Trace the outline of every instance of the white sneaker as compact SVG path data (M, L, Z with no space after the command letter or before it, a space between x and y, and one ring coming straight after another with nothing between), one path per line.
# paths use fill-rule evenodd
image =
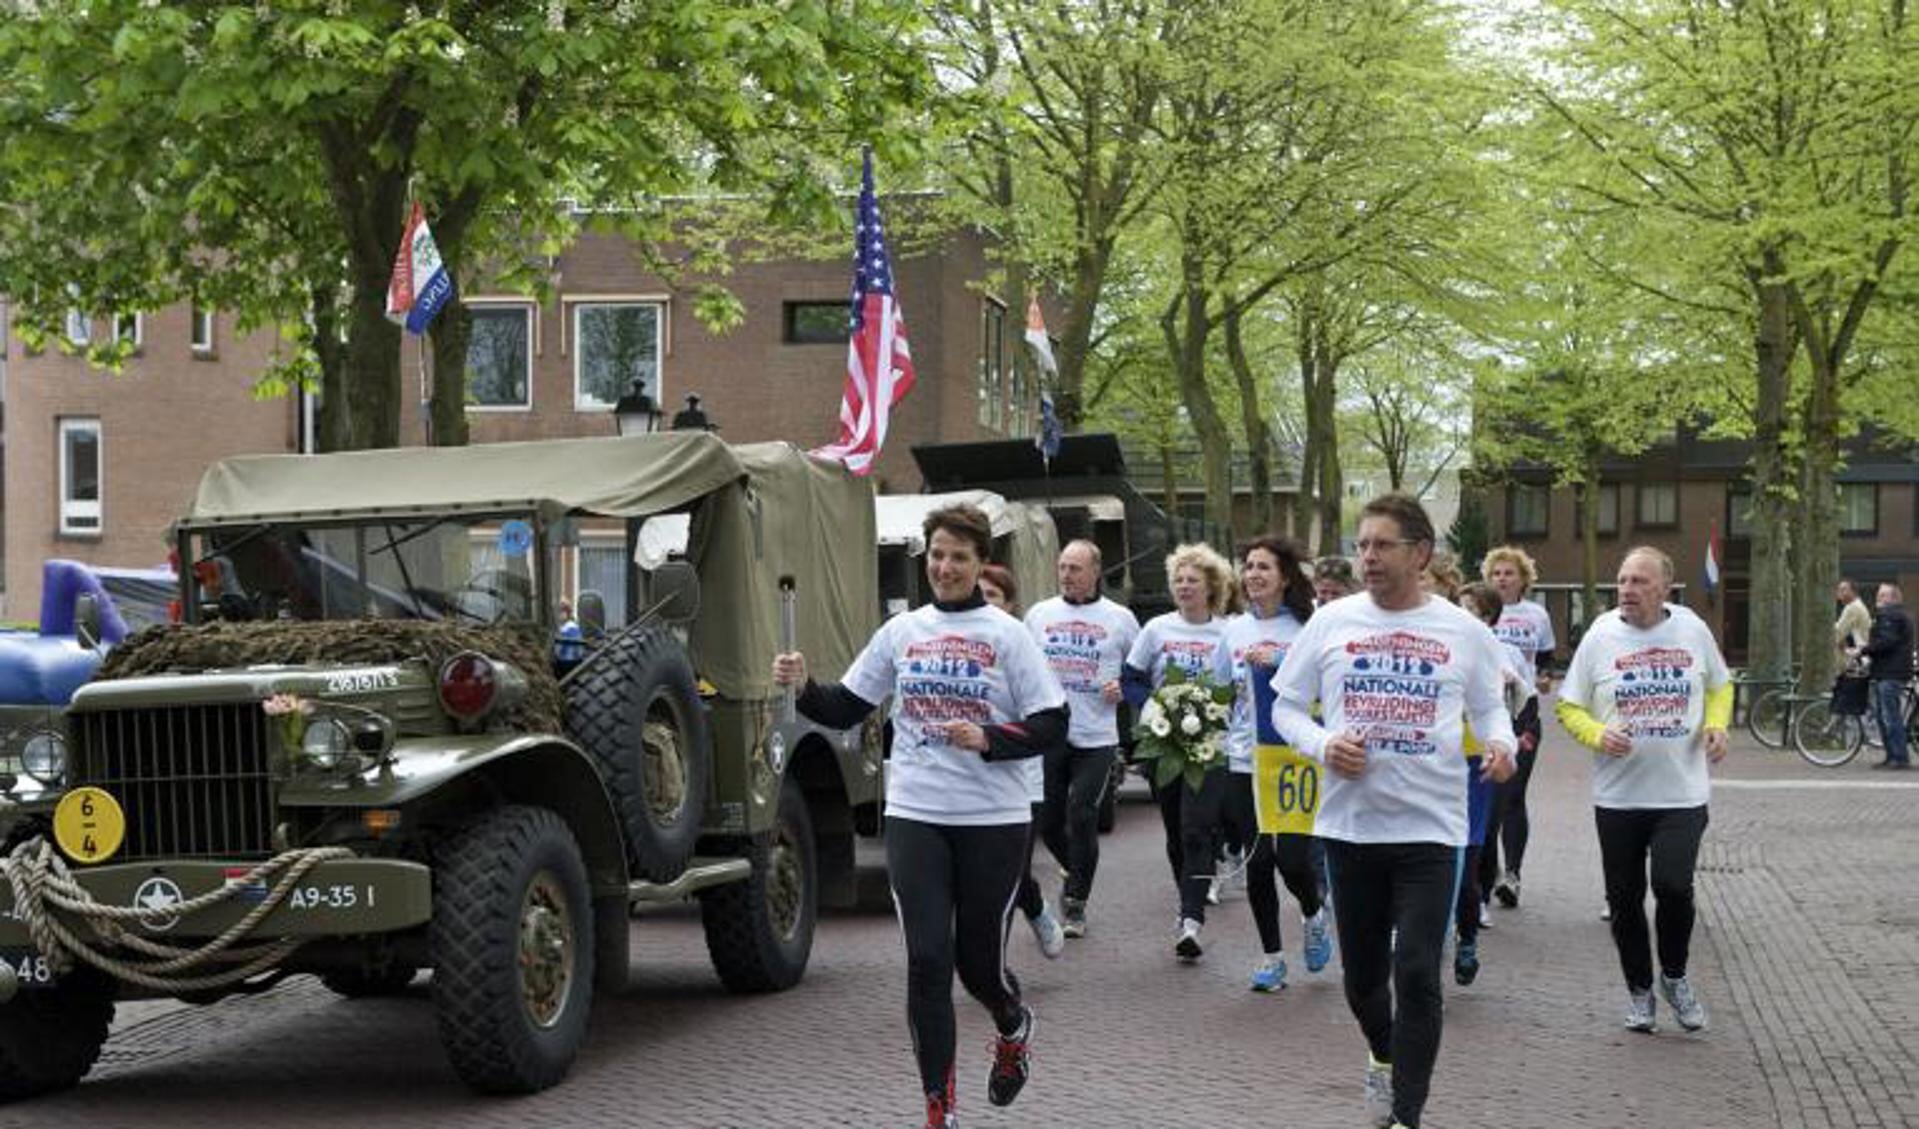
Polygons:
M1370 1057L1363 1084L1363 1098L1368 1118L1378 1129L1386 1129L1394 1122L1392 1070L1390 1064L1378 1062Z
M1492 929L1495 925L1487 903L1482 902L1479 907L1479 925L1482 930Z
M1204 952L1199 940L1203 922L1183 916L1180 921L1179 932L1174 948L1175 954L1180 960L1190 963L1197 960Z
M1629 1000L1625 1014L1624 1025L1627 1030L1650 1033L1655 1029L1656 1004L1652 990L1638 991L1629 989Z
M1222 903L1222 879L1216 875L1210 879L1205 899L1208 905L1217 906Z
M1028 920L1043 955L1049 959L1057 959L1064 950L1066 937L1063 927L1049 904L1043 902L1040 914Z
M1676 1020L1686 1031L1697 1031L1705 1029L1708 1022L1706 1010L1697 997L1687 977L1670 978L1662 974L1659 978L1660 993L1672 1009Z

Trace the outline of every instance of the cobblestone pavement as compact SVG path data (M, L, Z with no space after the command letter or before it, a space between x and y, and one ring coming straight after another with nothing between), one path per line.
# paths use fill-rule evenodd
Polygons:
M1605 924L1583 755L1552 728L1533 786L1534 834L1521 908L1496 912L1496 928L1481 938L1485 970L1472 988L1448 988L1445 1038L1426 1126L1749 1128L1919 1125L1914 1055L1919 1043L1919 781L1854 766L1826 771L1741 741L1720 777L1704 854L1693 974L1713 1015L1708 1033L1632 1036L1618 1026L1622 989ZM443 1062L423 989L400 1000L345 1002L303 977L263 995L198 1009L150 1003L126 1006L96 1074L76 1091L0 1112L0 1126L193 1127L240 1121L289 1126L646 1126L660 1129L768 1126L918 1126L917 1098L902 1011L904 973L896 927L884 906L823 920L808 978L792 992L758 999L726 996L708 969L696 921L683 910L642 917L631 934L639 981L626 995L597 1001L589 1044L563 1086L530 1099L481 1099L465 1092ZM983 1099L988 1025L977 1007L961 1002L961 1103L967 1127L1291 1126L1358 1129L1364 1049L1334 974L1305 975L1295 955L1292 987L1271 997L1244 988L1256 946L1241 894L1213 914L1203 963L1181 968L1169 957L1173 896L1153 807L1126 802L1106 847L1090 933L1057 962L1043 962L1024 927L1016 927L1012 957L1039 1015L1034 1081L1012 1109L991 1109ZM1283 918L1289 951L1300 941L1297 914Z

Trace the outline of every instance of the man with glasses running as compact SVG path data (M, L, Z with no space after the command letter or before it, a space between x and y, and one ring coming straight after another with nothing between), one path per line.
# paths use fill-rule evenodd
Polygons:
M1484 773L1495 780L1511 773L1515 737L1503 700L1500 648L1487 626L1457 606L1424 593L1419 578L1433 554L1435 537L1430 519L1416 499L1388 493L1363 509L1357 543L1365 592L1319 609L1300 633L1273 679L1275 727L1298 751L1327 767L1315 833L1326 841L1346 995L1370 1048L1363 1092L1376 1126L1418 1129L1440 1043L1442 1020L1441 960L1468 830L1467 761L1461 748L1467 722L1486 748Z

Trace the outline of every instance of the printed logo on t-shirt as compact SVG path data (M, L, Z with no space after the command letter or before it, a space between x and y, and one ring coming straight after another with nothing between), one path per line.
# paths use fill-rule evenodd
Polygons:
M1516 614L1504 613L1492 630L1497 640L1513 645L1529 655L1541 649L1538 643L1538 624L1529 614Z
M943 636L909 643L903 661L905 673L898 683L900 716L922 722L970 721L981 725L990 722L992 715L990 700L992 685L990 674L997 662L997 653L990 643L959 636Z
M1210 667L1216 650L1216 642L1202 640L1169 639L1162 643L1161 654L1167 664L1179 667L1189 676L1196 675Z
M1108 629L1101 624L1079 620L1062 620L1044 627L1042 648L1054 673L1067 693L1098 694L1106 679L1102 679L1102 653L1110 636Z
M1433 732L1438 723L1438 708L1443 686L1440 673L1451 661L1450 649L1441 641L1401 631L1355 639L1344 648L1353 657L1342 679L1341 701L1345 725L1363 735L1369 751L1414 756L1433 755L1437 750Z
M1283 661L1290 647L1290 642L1271 640L1260 640L1234 651L1233 657L1236 663L1243 667L1276 669Z
M1614 691L1615 715L1619 723L1634 737L1678 739L1688 736L1687 720L1694 690L1688 672L1695 664L1695 657L1683 649L1655 647L1630 652L1615 659L1612 665L1620 677Z

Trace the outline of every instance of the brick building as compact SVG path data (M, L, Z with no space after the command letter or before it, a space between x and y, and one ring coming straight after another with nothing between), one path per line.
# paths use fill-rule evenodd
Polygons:
M834 438L845 362L845 316L850 277L845 255L741 264L723 281L744 303L745 324L719 336L696 321L690 294L648 274L622 238L589 232L554 260L550 301L471 288L461 296L474 315L468 414L473 442L608 435L616 431L610 408L636 377L670 416L691 392L730 441L788 440L811 448ZM164 535L210 461L233 454L306 450L304 408L297 398L255 400L249 391L278 342L271 334L236 335L229 315L181 306L130 317L69 317L69 337L134 333L140 348L118 376L52 349L29 353L8 325L5 335L5 618L30 621L38 615L40 561L56 555L116 567L153 565L165 559ZM875 478L883 491L917 490L912 445L1031 434L1038 389L1022 385L1013 364L1025 318L986 293L987 236L962 228L897 257L895 276L919 381L895 414ZM403 435L412 443L424 436L412 342L407 343Z
M1702 439L1694 430L1682 429L1639 456L1604 461L1599 486L1599 571L1602 599L1610 606L1610 582L1621 554L1633 545L1651 544L1673 556L1684 602L1709 622L1733 663L1745 661L1750 601L1750 443ZM1919 449L1889 444L1869 433L1846 445L1847 467L1840 475L1841 575L1868 589L1876 582L1898 582L1909 592L1919 591ZM1575 488L1551 485L1551 473L1543 467L1520 465L1484 490L1492 542L1522 546L1539 563L1542 593L1558 627L1562 645L1589 616L1579 606L1582 552ZM1715 524L1722 540L1722 591L1709 598L1704 587L1706 545ZM1830 592L1798 595L1830 603Z

